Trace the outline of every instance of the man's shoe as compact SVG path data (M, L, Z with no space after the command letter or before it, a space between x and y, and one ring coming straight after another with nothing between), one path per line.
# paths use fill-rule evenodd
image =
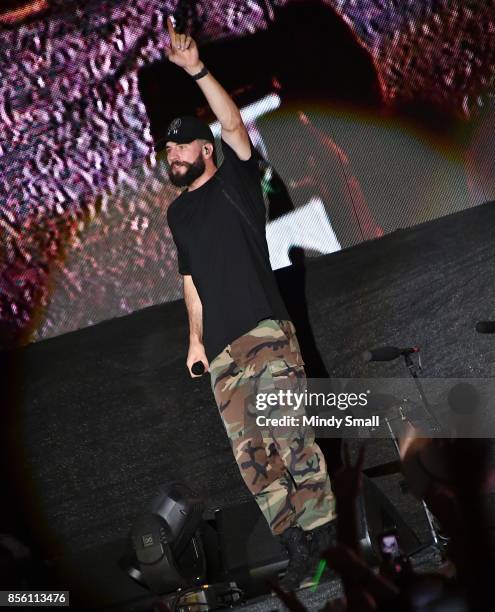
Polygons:
M324 551L337 545L336 519L321 526L306 532L310 550L310 574L313 580L316 580L316 584L334 579L338 576L333 569L327 567L326 562L322 567L320 564L323 558Z
M336 520L333 520L307 532L307 536L310 543L310 552L312 557L318 559L322 558L322 553L330 547L336 546L337 542Z
M283 578L279 581L281 588L292 591L297 589L310 572L312 559L309 542L306 533L299 527L290 527L277 537L278 540L288 553L289 558L289 562L286 573Z

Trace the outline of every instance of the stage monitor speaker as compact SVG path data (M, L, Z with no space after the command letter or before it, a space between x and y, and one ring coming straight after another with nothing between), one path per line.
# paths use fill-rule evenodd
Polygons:
M218 536L224 579L235 582L244 591L246 596L253 596L269 591L267 584L268 579L277 579L287 567L288 561L286 553L272 533L256 502L251 500L242 504L218 509L215 513L215 518Z

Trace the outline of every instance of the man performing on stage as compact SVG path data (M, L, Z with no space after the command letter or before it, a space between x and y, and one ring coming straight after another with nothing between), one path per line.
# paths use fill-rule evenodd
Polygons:
M254 399L256 393L276 392L281 389L300 393L305 387L305 374L294 327L282 302L270 264L265 232L265 210L257 161L239 110L231 98L201 62L195 41L183 34L176 33L169 17L168 28L170 39L169 60L185 70L198 84L220 124L224 160L220 168L216 166L214 138L209 126L194 117L180 117L171 121L166 134L166 154L170 179L173 185L186 188L167 210L168 222L177 247L179 271L184 276L184 297L188 312L190 332L187 365L190 371L194 363L201 362L210 373L213 393L243 479L256 500L273 533L289 552L289 567L281 585L294 590L309 575L322 550L334 542L335 502L322 452L315 443L313 431L309 428L293 427L263 429L255 424L257 415L282 415L285 409L279 405L258 413Z

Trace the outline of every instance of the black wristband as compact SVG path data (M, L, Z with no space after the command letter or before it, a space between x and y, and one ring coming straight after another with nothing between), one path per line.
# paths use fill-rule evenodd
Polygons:
M191 78L195 79L193 80L198 80L203 77L207 75L209 72L205 65L202 70L198 73L194 75L191 75Z

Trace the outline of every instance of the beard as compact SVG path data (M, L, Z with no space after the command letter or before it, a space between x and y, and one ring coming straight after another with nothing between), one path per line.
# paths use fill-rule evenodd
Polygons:
M186 162L175 163L168 167L168 172L169 178L172 184L177 187L188 187L205 172L205 163L201 153L200 153L192 163ZM186 166L186 171L180 174L178 173L174 173L174 168L181 165Z

